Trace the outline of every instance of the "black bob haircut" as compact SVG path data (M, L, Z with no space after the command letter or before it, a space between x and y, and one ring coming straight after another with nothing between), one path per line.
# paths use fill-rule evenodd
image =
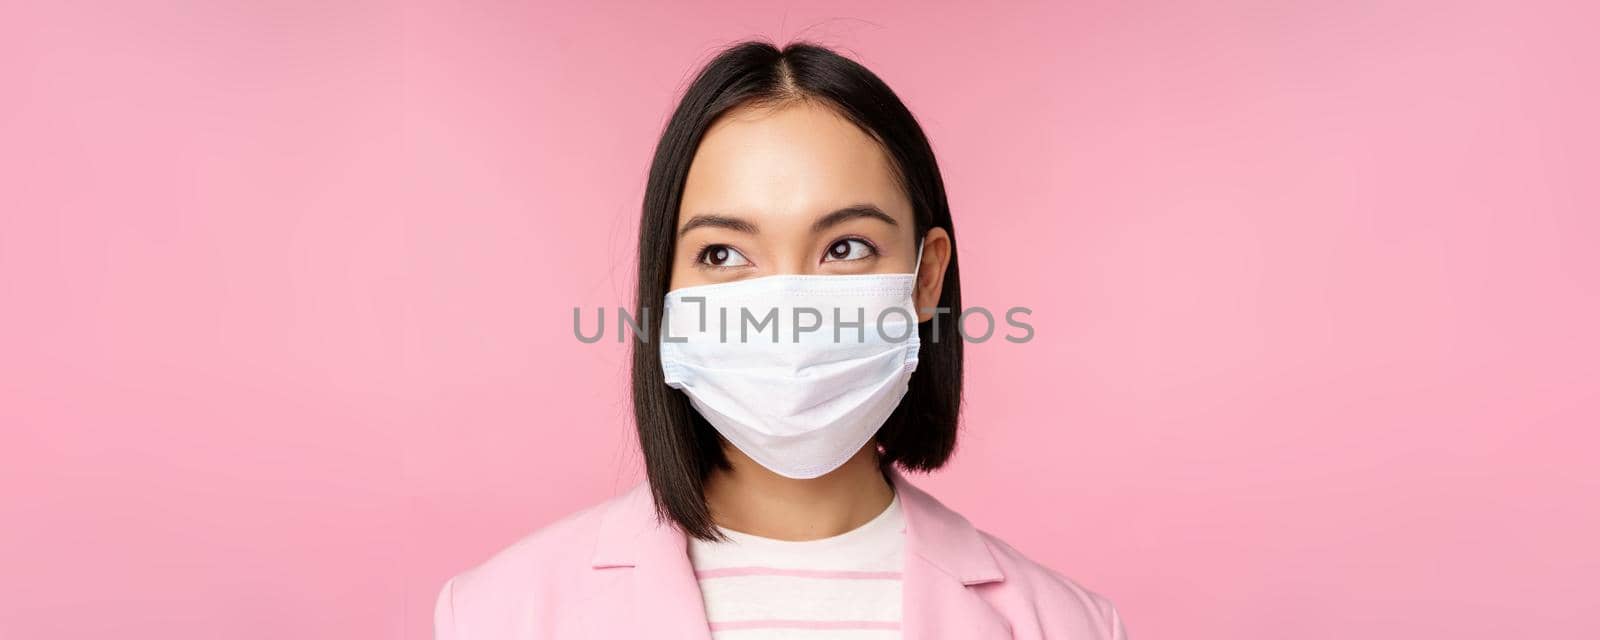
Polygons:
M650 319L649 309L659 309L669 287L676 242L680 200L692 160L705 133L719 117L737 108L811 101L829 107L877 140L888 156L912 203L916 237L921 238L932 228L943 228L950 235L951 253L938 306L951 314L919 325L919 362L904 399L875 435L883 468L896 463L906 470L929 471L944 465L955 448L962 387L963 344L955 320L961 311L955 237L943 182L931 146L913 115L886 84L863 66L822 46L798 41L780 49L766 42L749 41L731 46L706 64L687 89L660 138L650 169L639 231L635 318ZM728 466L719 434L692 407L686 395L666 385L654 336L648 341L633 340L632 395L636 425L658 516L676 523L687 535L703 539L718 539L702 490L711 470Z

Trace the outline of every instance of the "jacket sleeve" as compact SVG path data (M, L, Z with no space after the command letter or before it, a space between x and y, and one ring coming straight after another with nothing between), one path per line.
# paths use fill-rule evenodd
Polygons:
M446 582L437 597L434 613L434 640L462 640L462 636L458 634L455 621L454 594L454 577Z

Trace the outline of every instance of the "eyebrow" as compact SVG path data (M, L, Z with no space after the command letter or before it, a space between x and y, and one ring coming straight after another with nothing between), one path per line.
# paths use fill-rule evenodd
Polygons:
M898 226L898 222L877 207L869 204L859 204L837 210L818 219L810 228L813 233L819 232L849 220L863 218L879 220L893 226Z
M722 228L753 235L758 233L758 227L753 223L743 219L729 216L713 214L701 214L693 217L686 222L678 234L680 238L692 230L703 227Z

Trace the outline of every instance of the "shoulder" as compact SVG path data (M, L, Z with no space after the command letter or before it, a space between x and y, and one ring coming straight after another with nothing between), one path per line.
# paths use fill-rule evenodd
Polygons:
M455 576L452 580L456 594L502 590L518 586L538 576L560 575L563 569L588 568L601 520L607 506L614 502L613 498L570 513L528 534L493 554L481 563Z
M1013 620L1022 618L1040 626L1041 630L1064 629L1081 630L1081 634L1048 634L1072 637L1101 638L1108 640L1124 640L1126 636L1120 615L1109 599L1050 568L1033 560L1000 538L986 531L977 530L1005 577L992 600L999 607L1026 610L1027 616L1010 615Z
M611 507L626 496L617 496L568 514L526 535L495 553L481 563L450 578L439 591L435 607L435 637L441 639L467 637L468 630L486 631L504 629L508 631L529 613L561 606L561 600L574 584L590 574L591 562L603 520Z

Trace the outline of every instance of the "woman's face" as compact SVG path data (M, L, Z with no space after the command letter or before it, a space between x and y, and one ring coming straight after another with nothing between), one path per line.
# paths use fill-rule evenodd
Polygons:
M916 266L917 242L911 205L886 155L875 140L829 108L803 100L774 109L761 107L739 109L725 115L707 131L690 166L679 210L676 252L669 289L781 274L919 273L916 301L919 310L937 304L950 245L945 230L935 228L926 235L921 268ZM919 314L927 321L933 312Z

